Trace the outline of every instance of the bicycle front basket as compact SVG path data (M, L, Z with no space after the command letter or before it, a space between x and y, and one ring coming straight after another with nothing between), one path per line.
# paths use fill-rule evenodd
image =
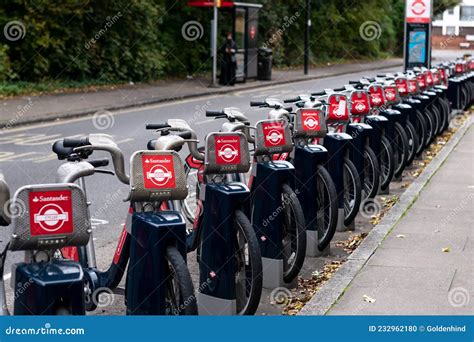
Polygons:
M130 200L136 202L157 202L167 200L182 200L186 198L188 193L183 163L177 152L173 151L136 151L131 158L130 183Z
M15 193L11 207L13 231L10 242L10 249L15 251L24 250L56 249L66 246L82 246L88 243L91 230L88 207L84 193L76 184L47 184L45 185L31 185L22 187Z
M321 138L325 137L327 133L327 129L325 117L324 113L322 108L301 108L296 111L295 116L295 122L294 131L296 137L307 138Z
M256 123L255 144L255 155L266 155L287 152L291 152L293 148L291 133L288 122L285 120L262 120Z
M206 139L205 160L205 164L204 173L209 174L242 173L246 173L250 168L250 156L247 138L245 135L239 132L234 132L228 133L220 132L209 134Z

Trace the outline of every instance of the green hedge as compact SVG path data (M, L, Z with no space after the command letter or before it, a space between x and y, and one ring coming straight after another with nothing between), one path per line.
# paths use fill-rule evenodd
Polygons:
M8 39L3 35L0 44L0 81L25 81L29 82L59 80L114 82L127 81L146 81L172 75L194 74L208 71L210 67L209 48L211 9L187 7L187 0L104 0L100 1L76 0L2 0L0 11L0 28L20 22L20 39ZM311 47L313 61L374 57L400 52L403 27L403 0L335 0L329 1L313 0ZM264 5L260 15L259 41L273 49L276 64L283 65L301 64L305 18L304 0L256 0ZM375 21L380 27L380 37L370 41L362 39L359 32L360 25L368 21ZM202 28L196 40L184 39L182 32L183 24L192 20L199 22ZM220 21L220 38L230 29L231 15L221 10ZM437 0L437 7L453 4L457 0Z

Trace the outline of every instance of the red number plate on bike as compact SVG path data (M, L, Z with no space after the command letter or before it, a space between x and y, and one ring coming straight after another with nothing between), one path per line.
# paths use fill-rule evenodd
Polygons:
M214 137L215 148L216 158L216 164L221 165L226 165L230 164L234 165L236 164L240 164L241 160L241 156L240 145L241 144L239 135L233 135L219 136L219 135Z
M162 188L172 189L176 187L174 164L173 163L173 155L142 155L142 163L144 183L144 187L147 189L164 189Z
M70 190L62 190L60 191L33 191L29 193L30 230L32 236L46 235L69 234L73 232L72 215L72 195Z

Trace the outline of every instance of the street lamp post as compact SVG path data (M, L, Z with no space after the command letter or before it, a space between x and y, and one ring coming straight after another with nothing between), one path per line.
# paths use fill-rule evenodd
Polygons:
M306 27L304 39L304 74L306 75L308 74L309 64L309 41L311 22L311 2L310 0L306 0Z
M218 10L219 0L214 0L213 10L212 33L212 40L211 44L212 48L212 85L213 87L217 87L217 37L218 15Z

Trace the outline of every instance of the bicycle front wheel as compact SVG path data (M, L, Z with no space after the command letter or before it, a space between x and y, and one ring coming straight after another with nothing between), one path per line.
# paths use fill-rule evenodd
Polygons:
M356 168L352 162L347 156L344 160L343 173L343 181L344 191L343 195L344 199L344 222L345 226L350 225L354 220L358 212L361 203L362 195L362 188L360 178Z
M332 178L327 170L322 165L318 165L316 173L316 200L317 220L318 242L318 247L319 251L323 251L330 243L336 231L337 225L337 213L338 209L337 196L337 192Z
M282 242L283 266L283 277L285 282L289 283L297 277L304 263L306 251L306 233L305 220L301 206L301 205L295 193L288 184L282 184L282 191L283 217L283 226L282 233L283 237Z
M247 216L240 210L236 210L235 215L236 238L235 251L236 272L235 276L236 290L236 306L238 315L251 315L255 313L258 307L260 300L262 291L263 283L262 262L259 244L254 230Z
M394 144L394 154L395 166L394 177L400 177L407 163L408 153L408 139L404 129L400 124L401 123L396 122L394 126L395 131Z
M196 299L192 280L185 261L179 251L173 246L168 246L166 250L165 256L168 266L168 275L165 281L166 291L165 304L166 302L166 315L197 315L198 313Z
M364 182L362 190L362 196L363 200L370 198L374 198L377 194L379 188L380 180L380 173L379 164L375 154L371 147L366 146L364 153Z

